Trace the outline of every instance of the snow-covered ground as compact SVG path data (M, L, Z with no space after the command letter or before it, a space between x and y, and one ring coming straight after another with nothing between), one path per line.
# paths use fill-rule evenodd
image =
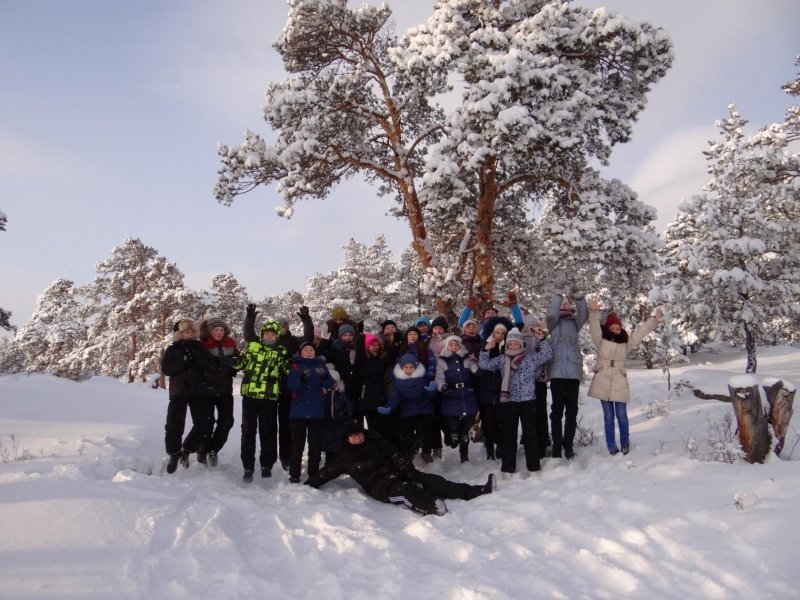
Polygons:
M800 576L795 549L800 528L800 457L798 417L793 420L782 459L771 455L765 464L707 462L687 455L687 446L702 456L714 429L732 409L729 403L699 400L684 386L668 400L662 372L632 369L631 454L612 457L605 451L599 402L583 400L581 425L597 432L595 445L578 449L577 460L547 459L541 473L500 482L496 493L467 502L450 500L446 517L422 517L405 509L372 501L345 477L318 490L289 484L285 475L242 485L238 422L215 470L196 465L168 476L163 469L163 426L167 403L166 391L100 378L77 384L47 376L9 376L0 378L0 595L8 599L339 598L493 599L498 598L800 598ZM728 377L744 370L741 354L701 354L693 357L693 365L673 370L673 385L692 381L709 391L724 393ZM461 466L456 452L445 449L445 459L429 467L456 480L481 482L500 465L482 459L482 448L472 447L472 461ZM759 349L759 373L800 381L800 351L787 347Z

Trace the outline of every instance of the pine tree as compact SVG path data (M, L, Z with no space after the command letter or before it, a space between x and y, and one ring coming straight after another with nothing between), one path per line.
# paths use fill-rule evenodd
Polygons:
M59 279L54 282L37 298L35 310L30 320L19 329L4 353L3 372L16 372L20 371L46 373L77 380L84 372L81 349L85 345L87 327L81 316L81 305L73 282L65 279Z
M3 329L7 331L10 331L14 329L10 322L12 314L0 307L0 329ZM5 231L7 222L7 216L0 210L0 231Z
M278 212L288 218L301 198L325 198L332 186L359 172L379 185L380 192L397 199L395 214L408 222L414 249L426 275L426 293L436 293L439 312L445 312L455 284L475 284L491 300L495 284L495 256L516 253L512 233L526 230L527 206L555 192L558 198L586 192L578 186L592 158L606 163L613 144L627 141L650 88L669 69L672 59L669 37L646 23L638 25L605 11L578 8L562 1L439 0L430 19L398 41L390 30L388 6L349 8L346 0L291 0L288 24L275 45L291 78L268 87L265 118L278 137L273 146L249 130L240 146L220 146L222 162L215 194L218 200L229 205L237 195L274 181L286 204ZM450 92L452 79L462 81L465 89L456 107L448 112L436 102Z
M744 132L747 123L731 105L728 118L717 123L723 140L710 143L706 156L711 176L706 193L681 206L680 227L675 227L668 243L661 293L680 308L693 307L694 315L676 311L684 328L692 326L699 312L710 323L708 335L743 345L747 353L746 373L755 373L757 369L756 343L771 342L777 332L775 328L788 321L796 323L800 304L800 226L798 222L800 197L800 154L791 152L789 145L798 107L790 108L785 122L772 125L749 137ZM688 232L694 235L689 241L693 251L679 250L674 242ZM790 93L798 88L787 83Z
M183 284L183 275L174 264L159 256L155 249L145 245L138 239L128 239L112 250L111 258L97 264L97 275L93 283L85 287L85 294L88 300L86 310L89 326L84 356L86 363L94 372L117 378L125 377L130 383L137 378L145 380L148 375L158 372L161 355L171 333L175 317L186 305L187 294Z

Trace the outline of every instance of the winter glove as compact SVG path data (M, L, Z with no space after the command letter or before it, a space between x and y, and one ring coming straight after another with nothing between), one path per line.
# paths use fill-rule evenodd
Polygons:
M518 303L516 294L512 291L508 291L508 299L502 303L502 304L508 308Z
M442 393L446 393L448 390L449 392L450 386L446 383L444 383L439 390Z
M425 388L427 391L431 392L435 392L436 390L436 383L435 381L431 381Z
M300 307L300 309L297 314L301 321L304 321L311 318L310 317L309 308L305 305Z
M249 318L255 319L259 311L257 309L255 304L253 303L249 303L246 308L246 316Z
M362 334L364 333L364 321L362 320L357 323L356 328L357 333Z
M300 378L302 383L306 383L309 380L310 376L310 371L311 370L307 369L303 371L302 372Z
M382 415L386 415L390 414L391 410L391 407L387 406L380 406L378 407L377 408L377 412Z
M326 369L320 366L315 369L316 374L321 378L325 376L326 370Z

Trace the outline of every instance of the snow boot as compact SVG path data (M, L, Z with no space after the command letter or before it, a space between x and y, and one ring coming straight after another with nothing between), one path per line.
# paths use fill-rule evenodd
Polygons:
M268 467L262 467L261 470L261 478L270 478L272 475L271 469Z
M630 452L630 448L628 444L626 444L622 446L622 452L625 456L626 455Z
M197 463L200 464L207 466L207 455L206 451L198 450L197 455Z
M567 445L565 444L563 449L564 451L564 457L569 460L570 460L574 459L575 455L574 450L571 444Z
M253 471L251 470L245 470L244 473L243 478L243 482L246 483L252 483L253 479Z
M180 457L180 453L176 453L169 456L167 465L166 470L168 474L173 474L177 469Z
M483 490L483 494L489 494L493 492L497 489L497 485L496 478L494 474L489 474L487 481L482 488Z
M218 457L217 452L213 451L210 451L208 455L209 466L214 467L218 466Z
M180 465L184 468L188 468L190 463L189 462L189 453L183 449L178 455L178 461Z
M487 460L496 460L496 458L494 444L485 444L486 456Z

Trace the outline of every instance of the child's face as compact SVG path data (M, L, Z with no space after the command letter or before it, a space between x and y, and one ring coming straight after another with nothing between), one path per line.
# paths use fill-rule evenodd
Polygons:
M307 359L313 359L316 353L314 347L310 345L306 345L301 349L300 354L302 358Z
M418 341L419 337L416 331L409 331L407 334L407 341L410 343L414 343Z
M444 333L444 329L441 325L437 325L432 328L432 334L436 336L440 336Z
M424 323L418 323L417 327L422 335L426 334L429 330L428 324Z
M225 330L224 327L219 326L214 328L209 331L210 337L217 341L222 340L225 334Z
M460 348L460 344L455 340L450 340L447 346L448 350L452 353L457 353Z
M384 335L392 335L397 332L397 328L393 325L391 324L387 324L385 328L383 330Z
M498 328L493 331L493 336L496 342L500 342L504 340L507 332L500 328Z
M608 326L608 330L612 333L616 335L620 334L621 332L621 327L620 325L615 323Z
M507 342L507 347L508 349L513 351L518 350L522 348L522 344L517 340L516 339L512 339Z
M402 369L405 374L409 376L413 375L413 374L416 369L416 368L413 364L409 363L402 366Z
M477 332L477 325L472 322L468 322L464 327L464 333L467 335L471 336L475 336Z
M263 333L262 338L263 342L269 345L273 345L277 340L277 335L273 330L268 330Z
M191 340L195 339L195 331L192 329L186 329L181 332L181 338L184 340Z
M381 348L381 344L379 340L375 340L369 345L368 349L369 351L373 356L378 354L379 353Z
M348 332L344 332L340 337L341 341L347 343L353 342L354 335Z

